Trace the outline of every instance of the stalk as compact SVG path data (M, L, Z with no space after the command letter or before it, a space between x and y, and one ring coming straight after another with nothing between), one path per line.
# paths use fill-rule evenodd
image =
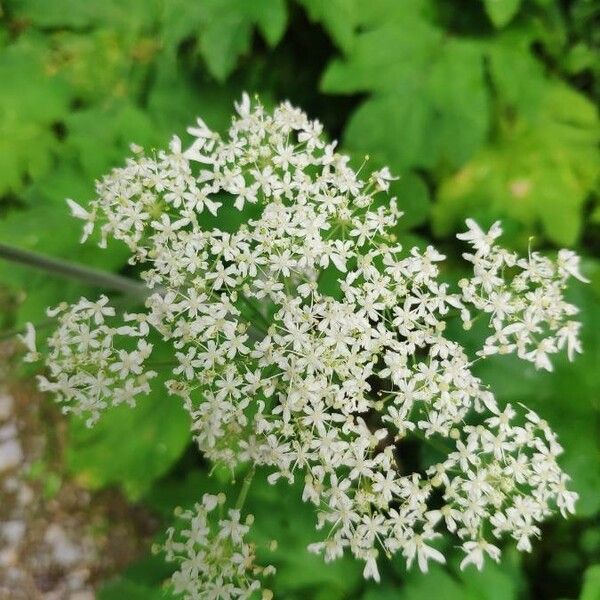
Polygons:
M16 263L41 270L63 278L75 280L97 287L109 290L117 291L130 296L134 296L143 299L149 295L149 289L142 283L122 276L91 268L69 261L50 257L28 250L18 248L0 243L0 258Z
M255 473L255 467L254 464L246 474L243 481L241 489L236 502L235 509L240 511L243 507L249 490Z

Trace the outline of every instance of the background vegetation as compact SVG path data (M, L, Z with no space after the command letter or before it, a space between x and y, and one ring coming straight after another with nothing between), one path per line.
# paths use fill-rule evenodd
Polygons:
M78 244L80 224L69 217L64 197L84 202L93 196L94 180L124 160L130 142L159 148L200 114L214 129L227 127L233 101L244 90L258 93L267 105L287 98L318 119L360 163L368 153L371 167L387 164L401 177L394 190L406 215L401 237L404 244L432 241L452 257L460 251L453 238L468 215L485 224L502 218L508 244L524 251L531 246L551 253L563 244L577 248L584 257L584 270L592 283L572 290L582 310L584 354L573 364L559 363L553 374L535 372L531 366L505 359L487 361L479 370L502 401L523 402L540 412L558 432L566 451L562 462L580 496L577 518L549 522L530 557L507 551L501 565L459 573L455 563L424 576L390 563L379 587L364 584L358 566L348 559L327 565L304 550L314 534L312 508L300 504L298 491L283 485L254 487L248 504L256 515L258 540L279 539L279 547L269 557L280 570L273 583L276 598L506 600L521 598L600 599L600 261L600 206L598 190L598 117L595 105L600 96L600 4L586 0L4 0L0 25L0 242L126 274L126 251L116 245L107 251ZM133 409L114 409L91 431L75 420L70 422L67 451L68 472L90 489L119 485L131 501L143 504L169 524L174 506L192 503L205 490L218 487L225 474L209 474L190 443L187 418L178 406L158 392ZM43 325L45 306L93 292L87 287L0 261L0 328L8 333L29 320ZM102 589L100 599L162 599L161 582L170 574L159 558L148 555ZM415 448L415 460L424 459L425 449Z

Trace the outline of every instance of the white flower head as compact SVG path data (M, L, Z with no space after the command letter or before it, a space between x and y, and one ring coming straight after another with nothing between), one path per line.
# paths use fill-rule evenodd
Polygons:
M541 369L551 369L553 356L564 349L571 359L581 348L575 307L562 296L568 277L581 278L576 255L562 250L556 263L532 251L525 259L497 245L502 228L495 222L487 233L469 218L468 231L457 236L473 248L465 257L474 272L455 289L443 279L444 256L433 247L404 249L394 240L403 199L383 198L393 178L385 167L364 180L322 135L323 126L286 101L270 112L244 94L226 136L214 133L201 118L188 132L194 138L189 147L176 136L168 149L149 156L140 151L97 184L97 196L86 210L70 202L74 215L98 227L101 246L111 237L126 244L150 292L142 312L119 316L105 297L55 309L59 327L49 338L48 374L40 379L43 389L53 392L65 407L96 420L111 404L134 403L137 395L147 393L155 372L150 369L151 333L161 338L172 358L165 389L189 411L194 439L208 461L233 469L248 462L267 471L269 481L304 479L303 500L315 504L321 538L308 547L330 562L349 552L364 563L364 576L379 580L377 556L399 553L423 570L446 559L435 541L442 536L456 539L466 554L463 566L499 559L498 540L508 536L527 551L541 521L554 510L573 512L576 498L557 462L559 445L547 424L497 406L493 393L473 372L475 357L511 353ZM215 596L240 597L261 584L246 568L254 563L252 546L245 541L250 524L234 509L215 524L216 497L209 496L184 516L189 525L181 542L171 532L166 555L182 561L172 584L191 598L208 589ZM397 457L396 444L405 438L423 440L443 450L445 458L425 472L408 472ZM475 356L445 333L449 319L462 319L465 329L482 313L490 329ZM25 344L35 348L29 333Z
M231 600L244 600L262 588L262 579L274 572L273 566L263 567L255 562L255 545L245 539L252 519L250 515L241 523L239 510L230 509L225 518L216 518L215 509L226 501L225 497L220 498L213 495L205 494L201 503L196 504L193 509L183 511L179 510L175 513L184 524L180 532L173 527L167 531L167 540L163 547L155 550L163 550L168 562L177 562L178 568L171 578L173 591L187 599L202 598L227 598ZM270 590L264 589L262 595L268 597Z

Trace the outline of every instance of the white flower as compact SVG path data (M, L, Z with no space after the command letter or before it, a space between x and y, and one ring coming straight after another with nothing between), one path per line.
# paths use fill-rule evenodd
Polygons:
M373 552L369 552L365 561L365 566L363 572L363 578L367 579L373 578L376 582L380 582L380 575L378 569L376 560L377 554Z
M390 182L400 178L392 176L388 167L385 167L380 170L372 173L371 177L374 182L379 190L384 191L388 191Z
M468 229L466 233L457 234L456 238L469 242L474 248L478 252L485 256L488 254L493 243L502 233L500 222L496 221L492 226L488 232L484 232L476 222L472 219L467 219L466 222Z
M462 566L500 557L498 547L480 537L483 530L495 540L508 535L526 552L545 517L558 508L564 515L573 511L576 498L556 461L561 449L551 429L540 418L497 407L494 395L472 372L475 357L512 352L540 368L551 369L553 355L564 349L570 359L581 350L575 307L562 296L569 277L581 278L576 255L561 250L556 263L533 251L524 259L496 244L502 230L497 222L486 232L468 218L468 231L458 235L474 249L463 256L474 271L454 289L443 278L443 256L433 246L403 249L393 241L402 199L381 199L393 178L386 167L363 181L333 144L324 143L322 125L285 101L271 113L244 94L226 136L212 132L200 118L188 132L195 138L188 148L175 136L168 149L148 156L141 151L97 183L97 196L86 211L70 200L72 212L87 222L83 228L98 227L101 247L112 237L126 244L151 293L142 312L119 316L104 297L48 311L59 323L49 340L48 373L39 383L70 411L87 416L91 424L112 404L129 403L150 390L150 336L159 337L172 362L166 388L189 412L193 436L207 461L234 470L246 461L268 469L268 481L304 479L303 499L317 506L316 526L323 538L308 547L330 561L348 552L365 563L363 574L378 581L377 555L399 553L426 572L430 561L445 563L445 556L429 542L443 535L459 541L466 553ZM208 496L184 516L189 525L180 535L170 532L166 557L179 563L172 585L191 598L209 594L241 599L260 585L253 568L253 546L244 541L250 525L233 509L217 520L213 514L218 499ZM407 472L394 442L403 438L428 441L444 454L440 461L423 472ZM490 331L473 355L444 333L450 320L459 317L467 330L480 314ZM23 339L34 359L35 340L30 327Z
M167 540L162 549L168 562L178 562L178 569L171 578L175 593L182 593L185 599L205 598L241 600L251 597L252 592L262 589L261 578L275 571L273 567L261 567L255 563L254 545L244 539L253 518L250 514L241 524L239 511L230 509L228 513L229 518L217 520L214 515L215 509L226 501L225 495L217 496L205 494L201 503L196 504L193 509L175 513L186 523L181 532L177 533L174 527L167 531Z
M589 280L582 275L579 268L580 258L573 251L565 249L561 249L558 254L557 264L560 272L565 275L571 276L585 283L589 283Z
M143 339L138 339L136 350L130 352L118 347L124 338L144 336L147 331L145 327L112 328L105 322L106 318L112 319L115 315L114 308L108 305L108 298L103 296L93 302L83 298L70 307L62 306L47 312L54 317L58 317L59 326L48 339L49 350L46 359L50 377L38 376L41 390L55 392L57 401L63 403L63 411L89 417L87 422L90 426L100 417L100 413L108 406L122 403L135 404L135 397L150 392L149 381L157 375L153 370L144 370L144 363L151 353L153 347ZM28 327L28 336L31 343L34 328Z
M66 201L68 205L71 210L71 214L76 218L81 219L88 222L84 225L81 241L82 242L86 241L91 234L94 228L95 214L87 211L76 202L74 200L67 198Z
M425 541L439 536L439 534L429 533L417 534L405 542L403 549L403 553L407 560L407 567L410 568L416 556L419 569L424 573L428 573L428 561L431 560L443 564L445 563L445 558L440 551L426 544Z
M500 549L483 539L479 539L481 540L465 542L462 547L466 554L465 558L461 561L460 566L461 570L465 569L470 564L474 564L479 571L483 568L484 560L484 553L488 554L492 559L498 562L500 557Z
M36 344L36 332L34 327L31 322L27 322L25 326L25 333L19 337L25 346L28 352L26 356L26 361L30 362L34 362L39 360L39 355L37 351Z

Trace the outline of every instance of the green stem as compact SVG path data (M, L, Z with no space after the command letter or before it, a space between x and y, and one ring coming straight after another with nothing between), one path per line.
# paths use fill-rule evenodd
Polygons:
M150 292L145 284L122 276L91 268L75 263L61 259L53 258L31 251L10 246L0 243L0 258L20 264L46 271L60 277L77 280L93 286L116 291L132 296L146 298Z
M265 334L270 324L267 319L262 314L254 304L254 303L247 298L242 294L238 295L244 303L252 312L262 323L265 328L264 332Z
M413 434L423 442L429 445L433 448L443 453L447 454L452 453L453 449L446 446L444 443L426 436L416 429L411 432Z
M255 467L254 464L246 474L242 483L242 487L241 488L235 505L235 509L240 511L243 507L249 490L255 473Z

